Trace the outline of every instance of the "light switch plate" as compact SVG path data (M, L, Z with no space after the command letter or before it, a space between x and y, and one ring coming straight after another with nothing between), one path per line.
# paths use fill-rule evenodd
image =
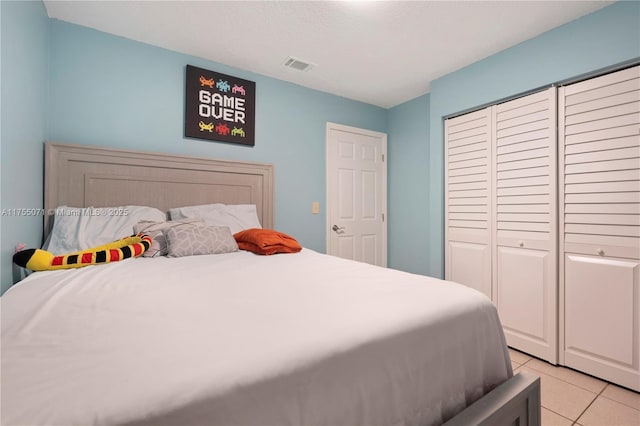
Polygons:
M320 212L320 205L318 201L312 203L312 213L315 214L319 214Z

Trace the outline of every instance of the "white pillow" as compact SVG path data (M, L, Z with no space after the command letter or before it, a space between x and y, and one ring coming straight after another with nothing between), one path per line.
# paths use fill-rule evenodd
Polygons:
M83 250L107 243L132 235L134 231L133 226L142 220L147 220L160 222L166 220L165 213L156 208L141 206L130 206L95 208L78 208L63 206L56 209L53 228L48 240L48 245L45 249L57 255Z
M190 219L199 219L211 226L228 226L233 234L246 229L255 228L262 228L257 215L257 210L255 205L245 205L247 204L232 205L218 204L213 204L183 207L170 209L169 212L171 220Z

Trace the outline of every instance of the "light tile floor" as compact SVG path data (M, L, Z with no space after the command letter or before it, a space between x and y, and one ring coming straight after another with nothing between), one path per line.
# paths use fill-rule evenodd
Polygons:
M511 357L514 373L524 370L540 375L541 384L542 426L640 426L640 394L564 367L558 367L532 357L526 354L510 349Z

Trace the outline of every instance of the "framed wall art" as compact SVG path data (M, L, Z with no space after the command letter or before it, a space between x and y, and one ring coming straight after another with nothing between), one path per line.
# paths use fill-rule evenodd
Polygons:
M186 74L185 137L233 143L251 146L255 146L255 82L188 65L186 65Z

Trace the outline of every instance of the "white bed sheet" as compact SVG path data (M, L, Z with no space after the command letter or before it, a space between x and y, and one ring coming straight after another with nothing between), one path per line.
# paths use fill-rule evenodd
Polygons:
M458 284L340 259L304 249L301 253L262 257L246 252L177 258L138 258L95 267L35 273L8 291L2 298L1 420L3 425L79 425L102 424L197 425L421 425L440 424L512 375L509 357L496 309L484 295Z

